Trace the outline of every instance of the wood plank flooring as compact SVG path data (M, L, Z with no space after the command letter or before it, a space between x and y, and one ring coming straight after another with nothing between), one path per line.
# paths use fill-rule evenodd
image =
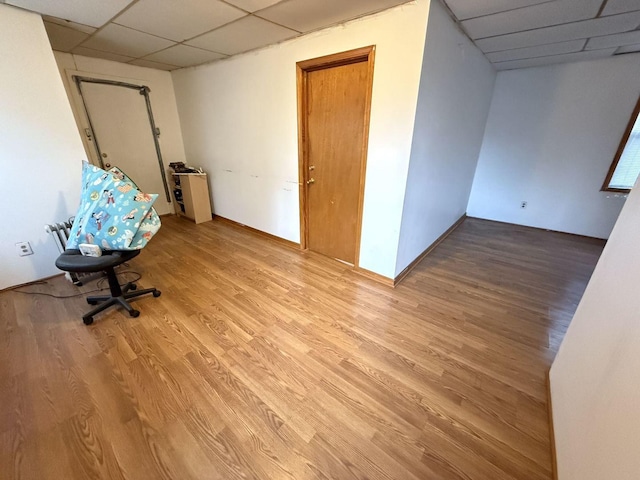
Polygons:
M88 307L82 297L62 300L7 291L0 293L0 479L407 479L550 479L551 473L545 375L604 245L599 241L468 218L394 290L357 275L346 266L318 255L302 253L217 220L199 225L169 216L159 234L129 267L143 274L140 286L161 288L163 296L137 301L142 316L134 319L116 310L97 316L93 326L85 327L79 318ZM22 289L63 295L78 292L66 279L60 277Z

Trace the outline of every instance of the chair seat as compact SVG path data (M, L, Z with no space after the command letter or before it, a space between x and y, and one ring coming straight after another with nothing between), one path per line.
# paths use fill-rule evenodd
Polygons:
M75 249L67 249L57 259L55 263L56 267L64 271L82 273L100 272L126 262L137 256L141 250L123 251L105 251L102 256L98 257L83 256L79 250Z

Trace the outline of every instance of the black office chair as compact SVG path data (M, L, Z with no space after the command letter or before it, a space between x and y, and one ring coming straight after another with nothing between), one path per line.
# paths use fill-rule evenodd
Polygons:
M63 252L58 258L55 263L58 268L64 271L79 273L90 273L104 271L108 279L110 290L110 295L96 296L87 296L87 302L91 305L99 305L81 317L85 325L93 324L93 316L113 305L119 304L126 309L131 317L138 317L140 312L132 307L128 301L143 295L151 293L155 297L159 297L162 293L154 288L139 290L133 281L121 287L118 281L114 268L134 258L139 254L141 250L125 251L105 251L102 256L98 257L83 256L79 250L70 249Z

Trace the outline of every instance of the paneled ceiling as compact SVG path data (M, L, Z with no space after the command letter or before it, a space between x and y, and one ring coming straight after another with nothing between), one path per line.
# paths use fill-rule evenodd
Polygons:
M607 57L623 53L640 52L640 0L443 0L466 33L485 54L498 70L502 70Z
M319 29L406 3L409 0L0 0L4 3L42 14L50 41L54 50L166 70L171 70L206 63L276 43Z
M55 50L167 70L203 64L273 44L316 30L402 4L409 0L32 0L0 0L2 2L42 14L51 43ZM625 53L640 52L640 0L441 0L448 8L463 30L485 54L498 70L503 70L605 57Z

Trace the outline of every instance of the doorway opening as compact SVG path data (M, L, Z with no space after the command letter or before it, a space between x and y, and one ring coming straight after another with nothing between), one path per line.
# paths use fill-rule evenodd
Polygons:
M137 181L145 191L153 191L164 190L167 203L172 203L159 141L160 131L156 126L151 105L149 86L111 80L72 75L82 103L89 127L86 133L95 149L101 168L108 169L116 165ZM156 164L158 168L149 168Z
M336 259L358 268L361 234L374 62L375 45L304 61L297 63L300 206L301 247Z

